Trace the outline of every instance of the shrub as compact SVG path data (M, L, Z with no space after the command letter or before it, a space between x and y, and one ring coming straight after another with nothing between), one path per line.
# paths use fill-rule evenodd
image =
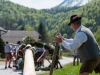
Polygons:
M2 39L1 37L0 39L0 48L1 58L4 58L5 57L4 48L5 44L3 40Z

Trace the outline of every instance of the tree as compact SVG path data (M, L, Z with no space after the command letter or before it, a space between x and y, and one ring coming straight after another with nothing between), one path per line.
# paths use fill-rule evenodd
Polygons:
M47 42L47 36L48 38L46 29L42 23L41 21L40 24L38 27L38 32L41 36L41 40L44 42Z
M25 27L22 25L19 30L25 30Z
M93 35L95 36L99 46L100 46L100 34L99 36L100 32L100 28L99 26L95 34Z
M5 44L3 40L2 39L1 37L0 40L0 49L1 57L4 57L4 48Z
M35 41L34 38L30 37L31 36L26 36L24 42L26 45L29 44L33 45L34 41Z

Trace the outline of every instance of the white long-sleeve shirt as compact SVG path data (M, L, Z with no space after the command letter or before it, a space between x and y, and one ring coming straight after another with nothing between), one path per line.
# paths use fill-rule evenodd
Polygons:
M15 46L16 52L15 52L17 56L17 53L21 45L17 45Z
M66 38L62 41L62 45L67 49L71 51L77 50L82 44L83 43L87 41L87 35L83 32L77 32L81 29L82 25L77 29L76 34L74 38L75 39L66 39Z

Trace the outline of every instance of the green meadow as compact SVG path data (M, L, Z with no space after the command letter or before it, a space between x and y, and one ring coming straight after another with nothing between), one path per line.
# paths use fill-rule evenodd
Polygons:
M77 66L78 65L74 66L73 66L71 62L70 64L64 65L63 68L59 69L53 70L53 75L78 75L78 72L80 68L81 64L81 63ZM47 72L43 73L45 74L39 74L42 75L49 75L50 72L49 71ZM88 75L100 75L100 74L96 74L94 72L91 74Z

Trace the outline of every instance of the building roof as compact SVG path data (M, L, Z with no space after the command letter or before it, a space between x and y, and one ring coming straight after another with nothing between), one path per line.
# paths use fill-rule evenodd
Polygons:
M0 28L0 36L8 32L6 31L8 30L6 30L1 27Z
M16 31L12 30L1 36L1 38L5 41L3 42L9 41L11 43L18 43L16 42L24 39L22 38L26 38L24 37L29 36L36 40L38 40L39 36L39 33L36 31L23 31L19 30L21 31L18 31L14 30Z

